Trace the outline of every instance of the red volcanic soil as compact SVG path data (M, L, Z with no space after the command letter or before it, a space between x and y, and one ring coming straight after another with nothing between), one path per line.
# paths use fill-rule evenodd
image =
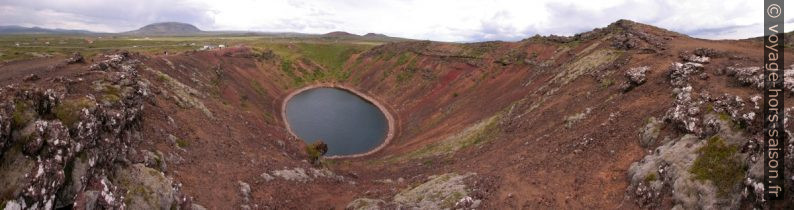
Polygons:
M345 208L350 201L363 197L388 200L400 191L424 183L428 176L449 173L477 173L467 184L477 189L474 198L482 200L482 209L642 209L628 194L627 169L656 147L645 148L639 145L640 130L649 117L662 118L674 102L669 76L670 64L682 61L680 55L705 47L725 54L714 58L703 68L707 79L689 79L693 89L717 95L727 93L747 99L760 92L755 88L737 85L734 78L716 72L732 65L761 65L762 44L751 41L716 41L699 39L640 24L624 28L614 25L573 38L537 37L517 42L492 42L468 44L425 42L404 42L385 44L351 57L344 67L352 72L348 79L334 83L367 97L390 113L390 139L381 147L366 155L330 160L322 166L313 166L305 161L304 142L291 135L283 119L283 101L302 88L328 85L320 81L293 87L291 79L279 68L280 58L268 57L245 47L169 55L137 55L147 70L140 70L141 76L151 83L155 96L146 105L138 149L161 151L166 156L167 174L182 184L182 189L196 203L212 209L232 209L247 205L255 209L292 209ZM71 65L55 70L47 69L63 58L11 62L1 66L0 85L16 83L26 75L78 77L89 65ZM432 145L439 144L496 115L496 130L472 145L449 151L417 155ZM310 181L264 180L261 174L293 168L327 168L342 179L315 178ZM207 114L199 108L180 106L175 98L177 92L160 73L195 90L190 96L201 102L211 114ZM647 82L625 93L620 87L628 69L648 65ZM667 122L661 130L660 139L678 137L685 134ZM241 193L238 180L251 185L251 193L248 202ZM586 116L570 124L566 119L581 112ZM668 196L661 204L662 209L673 206ZM634 35L624 40L619 38L629 32L645 36ZM408 62L398 61L401 54L407 56ZM385 179L406 181L385 184ZM189 142L179 146L172 139ZM297 65L312 66L317 64L306 62Z

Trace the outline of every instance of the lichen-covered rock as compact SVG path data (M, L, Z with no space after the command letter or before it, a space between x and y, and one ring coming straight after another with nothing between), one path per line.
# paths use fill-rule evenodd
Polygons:
M206 210L206 208L205 207L198 204L195 204L195 203L191 205L191 209L194 210Z
M703 65L699 63L689 62L683 63L679 63L677 62L672 64L669 73L670 83L675 87L685 87L688 83L689 76L699 72L703 70Z
M687 62L691 62L705 64L709 63L710 59L710 58L704 55L690 54L691 53L684 51L686 52L682 52L679 56L683 61Z
M640 40L632 34L628 33L623 33L615 36L612 40L612 47L623 50L628 50L638 48L640 44L641 40Z
M668 141L655 149L641 160L632 164L628 171L630 185L627 192L640 206L652 208L658 206L662 200L661 195L672 193L673 203L677 209L717 209L733 207L739 205L740 200L748 196L743 196L738 193L742 185L742 177L749 173L745 171L743 166L745 160L752 160L753 154L756 150L750 149L742 150L747 152L740 152L740 145L747 145L747 135L744 130L734 129L730 119L725 119L713 111L702 117L705 123L703 133L708 133L706 137L689 134Z
M482 201L481 200L477 200L469 196L466 196L462 198L455 204L454 209L474 209L478 208Z
M641 67L637 67L629 69L626 73L625 76L627 80L624 85L620 86L623 91L623 92L627 92L636 87L645 83L646 79L646 74L650 69L651 68L647 66L643 66Z
M39 80L41 78L37 75L35 74L31 74L27 76L22 80L25 82L31 82Z
M142 164L135 164L131 166L119 169L115 172L116 176L111 179L116 183L127 190L127 194L125 195L124 202L129 209L170 209L177 204L177 200L176 194L172 186L173 182L159 171L147 167Z
M310 180L311 179L307 174L303 168L296 168L294 169L290 169L276 170L272 172L273 175L284 179L290 181L296 181L305 182Z
M427 181L417 186L403 190L393 197L391 202L386 202L380 199L362 198L358 198L352 201L347 205L346 209L473 209L478 207L481 202L481 192L467 185L466 179L477 175L473 173L464 174L448 173L446 174L430 176Z
M75 202L75 198L78 193L86 187L84 184L88 174L89 167L87 159L78 157L70 163L68 163L64 170L70 173L66 173L66 181L64 185L58 193L56 203L56 208L61 208L66 207Z
M468 174L460 175L451 173L432 177L430 180L420 185L408 190L403 191L394 196L393 201L395 203L401 208L434 209L452 208L458 201L468 195L466 184L462 181L466 178L474 174Z
M249 184L245 182L239 181L238 180L238 184L240 187L240 193L243 198L243 202L247 204L250 200L251 196L251 188Z
M734 77L741 85L745 85L749 86L758 87L758 86L763 87L763 76L759 73L762 68L755 66L744 67L732 66L727 66L724 71L726 75Z
M669 122L674 126L680 130L687 133L700 134L701 130L699 117L700 113L699 105L703 102L697 101L693 101L691 94L692 94L692 86L685 86L687 87L673 89L677 99L674 102L674 106L668 109L664 117L665 121Z
M677 205L683 205L684 207L695 208L699 206L712 207L716 201L713 187L706 184L691 181L692 177L688 171L692 163L697 157L696 151L702 144L696 136L687 135L677 140L671 141L661 146L655 150L653 154L646 156L641 160L632 164L628 171L630 183L628 194L633 197L639 206L650 207L654 207L659 205L661 200L660 196L665 187L670 186L679 191L678 196L673 196ZM694 191L705 191L704 195L709 195L697 200L688 200L688 195Z
M78 52L74 52L71 57L68 58L64 61L68 64L80 63L84 63L85 61L84 57Z
M666 38L645 32L646 30L639 29L638 24L629 20L620 20L609 25L605 30L610 31L618 32L612 39L612 46L616 48L626 50L639 49L656 52L666 49Z
M644 147L647 147L653 145L658 137L661 130L662 122L663 121L658 120L654 117L650 117L646 123L642 128L640 132L640 145Z
M138 61L130 58L130 52L121 52L116 54L103 55L104 59L90 66L89 69L95 71L99 71L118 70L127 71L133 68Z
M291 169L275 170L271 172L273 176L283 178L284 180L291 181L306 182L311 181L318 178L324 178L333 180L340 181L344 180L344 176L338 175L327 169L317 169L313 168L307 169L296 167L298 168ZM265 173L261 176L268 181L273 179L269 174Z
M741 66L735 65L726 67L722 70L725 74L734 78L739 85L746 86L754 87L761 90L764 86L764 80L763 71L762 67L756 66ZM794 95L794 64L787 69L784 70L783 77L784 77L783 88L788 92L790 96Z
M72 205L76 208L97 208L108 209L125 208L124 199L128 189L119 186L119 181L107 178L118 167L122 167L121 172L129 161L132 149L139 139L137 134L145 100L148 96L148 87L137 81L140 62L127 53L119 53L108 56L93 67L107 72L91 79L102 84L104 89L78 95L66 91L70 82L53 82L52 88L45 90L29 87L10 86L6 88L0 88L0 155L4 156L0 164L3 185L4 199L26 209L48 209L64 207ZM180 196L182 195L169 184L168 189ZM183 198L177 204L185 203ZM86 81L90 84L94 81Z
M721 52L711 48L698 48L693 51L693 55L705 57L710 57L715 58L724 57L725 52Z
M347 205L345 209L350 210L374 210L385 209L386 207L386 203L384 200L378 199L363 198L359 198L352 201Z
M646 74L650 69L651 68L647 66L644 66L640 67L632 68L626 73L626 77L629 81L630 82L634 84L639 85L644 83L646 79Z

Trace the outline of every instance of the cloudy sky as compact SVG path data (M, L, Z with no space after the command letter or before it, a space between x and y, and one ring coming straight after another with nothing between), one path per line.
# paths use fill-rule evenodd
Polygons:
M717 39L732 39L762 36L763 10L762 1L740 0L704 0L700 1L682 0L607 0L603 1L545 0L532 1L526 0L262 0L38 0L0 0L0 25L36 26L50 28L81 29L104 32L119 32L132 30L153 22L174 21L190 23L204 30L239 30L285 32L324 33L334 31L345 31L358 34L373 32L406 38L466 42L492 40L516 41L536 34L570 35L606 25L619 19L628 19L661 27L700 38ZM788 18L786 27L789 31L794 29L794 18Z

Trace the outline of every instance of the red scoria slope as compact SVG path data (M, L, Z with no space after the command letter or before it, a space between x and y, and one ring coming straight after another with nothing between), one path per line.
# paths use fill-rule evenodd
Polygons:
M351 73L341 80L312 82L337 82L362 92L383 103L396 119L395 138L382 150L366 157L326 160L318 167L307 162L303 142L287 133L281 115L282 101L290 92L299 88L283 69L283 58L269 51L262 52L243 47L169 55L124 55L122 61L135 64L90 68L91 64L111 59L101 55L84 64L62 64L60 58L13 62L0 66L0 85L61 89L67 98L89 94L99 98L110 93L96 86L107 79L87 75L131 72L148 91L139 122L123 129L139 136L125 145L132 148L95 170L103 172L81 182L112 183L119 200L115 204L100 196L99 203L108 206L163 207L163 202L182 209L201 206L211 209L251 208L255 209L382 208L584 209L693 208L750 208L763 204L753 191L758 178L753 171L759 152L757 139L760 111L754 107L759 71L762 47L759 42L702 40L623 19L607 27L571 37L534 37L518 42L493 42L458 44L422 41L385 44L351 56L343 67ZM716 176L695 179L693 162L708 155L696 149L709 146L714 136L734 151L728 155L740 165L738 180ZM125 169L138 166L173 178L173 195L149 194L158 185L129 176ZM24 125L11 125L2 134L2 151L13 151L22 140L11 134L23 129ZM39 198L11 188L3 190L2 199L31 206ZM298 77L309 78L310 71L327 71L322 66L304 58L293 64ZM90 197L91 187L60 193L74 183L62 182L54 189L60 196ZM14 111L0 112L1 121L11 121ZM691 158L681 160L662 155L667 151ZM21 81L30 73L37 75L39 83ZM10 104L23 99L4 95L4 103ZM22 158L34 160L39 153L27 152ZM41 82L61 77L73 82ZM43 113L38 118L55 120ZM35 165L22 170L36 171ZM728 196L715 191L728 191Z

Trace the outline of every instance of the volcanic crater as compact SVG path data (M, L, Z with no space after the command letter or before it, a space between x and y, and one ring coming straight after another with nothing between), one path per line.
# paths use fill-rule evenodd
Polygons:
M446 209L638 209L642 208L719 209L749 209L765 205L758 191L763 140L758 140L762 116L758 107L762 43L757 40L705 40L622 19L605 27L568 37L537 36L514 42L450 43L426 41L403 41L377 44L339 43L349 38L322 38L304 42L255 43L203 51L191 50L175 53L109 51L83 58L80 54L12 61L0 64L0 200L6 206L73 208L88 207L143 209ZM365 153L310 161L306 143L294 134L287 120L287 103L298 94L311 88L342 88L374 104L385 115L388 130L383 144ZM786 174L794 174L794 145L788 141ZM789 187L784 205L792 206L794 191ZM794 82L794 74L786 74L786 79ZM785 129L791 130L793 121L788 120ZM785 104L794 104L788 95ZM716 161L731 166L709 164Z

